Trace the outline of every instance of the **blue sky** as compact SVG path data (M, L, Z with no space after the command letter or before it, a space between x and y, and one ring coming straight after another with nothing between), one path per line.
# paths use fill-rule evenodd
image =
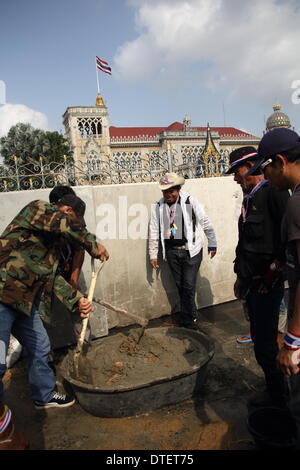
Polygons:
M113 71L112 77L99 71L100 91L109 110L110 124L117 126L166 126L175 121L181 121L186 114L191 117L192 125L205 126L208 121L211 126L234 126L260 136L264 128L264 120L271 114L273 103L282 103L282 110L288 114L296 131L300 132L300 105L292 102L292 83L298 80L300 93L300 68L299 64L300 22L299 0L242 0L214 0L121 0L10 0L0 4L0 79L6 83L6 104L0 104L0 135L4 135L10 126L19 120L26 120L36 126L60 131L62 127L62 115L68 106L94 105L97 91L95 67L95 54L110 63Z

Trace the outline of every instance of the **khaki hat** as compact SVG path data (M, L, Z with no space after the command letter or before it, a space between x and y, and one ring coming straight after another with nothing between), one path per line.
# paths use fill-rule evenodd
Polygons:
M176 186L180 186L184 185L185 181L185 179L181 176L180 176L175 173L166 173L159 181L159 188L162 190L166 190Z

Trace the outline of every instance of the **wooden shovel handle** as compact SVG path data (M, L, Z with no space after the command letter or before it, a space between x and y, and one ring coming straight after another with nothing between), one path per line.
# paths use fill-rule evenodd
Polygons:
M100 272L104 266L105 262L105 260L101 262L101 263L97 269L95 269L95 262L93 257L91 260L92 276L91 283L89 289L88 296L88 300L91 301L93 300L93 296L98 276ZM88 322L89 318L87 317L82 320L82 327L79 339L77 344L76 351L78 354L81 352L86 332Z

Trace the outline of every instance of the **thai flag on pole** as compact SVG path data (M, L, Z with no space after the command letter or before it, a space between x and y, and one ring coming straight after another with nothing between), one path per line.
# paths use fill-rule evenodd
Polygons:
M97 68L106 73L110 74L110 75L112 74L111 69L111 68L108 63L102 60L98 57L96 55L96 62Z

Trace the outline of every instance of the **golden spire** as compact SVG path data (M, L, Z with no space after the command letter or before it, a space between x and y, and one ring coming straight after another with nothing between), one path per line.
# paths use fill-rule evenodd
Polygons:
M97 107L101 107L105 106L104 103L103 99L100 93L98 93L97 96L96 101L96 105Z
M218 170L218 163L220 156L220 155L214 143L209 124L208 122L207 127L207 133L205 147L202 154L202 157L204 161L205 167L205 177L214 175L215 176L220 176L220 172Z
M273 107L274 112L277 111L279 111L281 109L281 105L279 104L275 104Z
M219 156L219 153L215 146L211 133L210 127L208 122L207 127L207 134L205 147L203 151L203 156L206 157L210 155L217 156Z

